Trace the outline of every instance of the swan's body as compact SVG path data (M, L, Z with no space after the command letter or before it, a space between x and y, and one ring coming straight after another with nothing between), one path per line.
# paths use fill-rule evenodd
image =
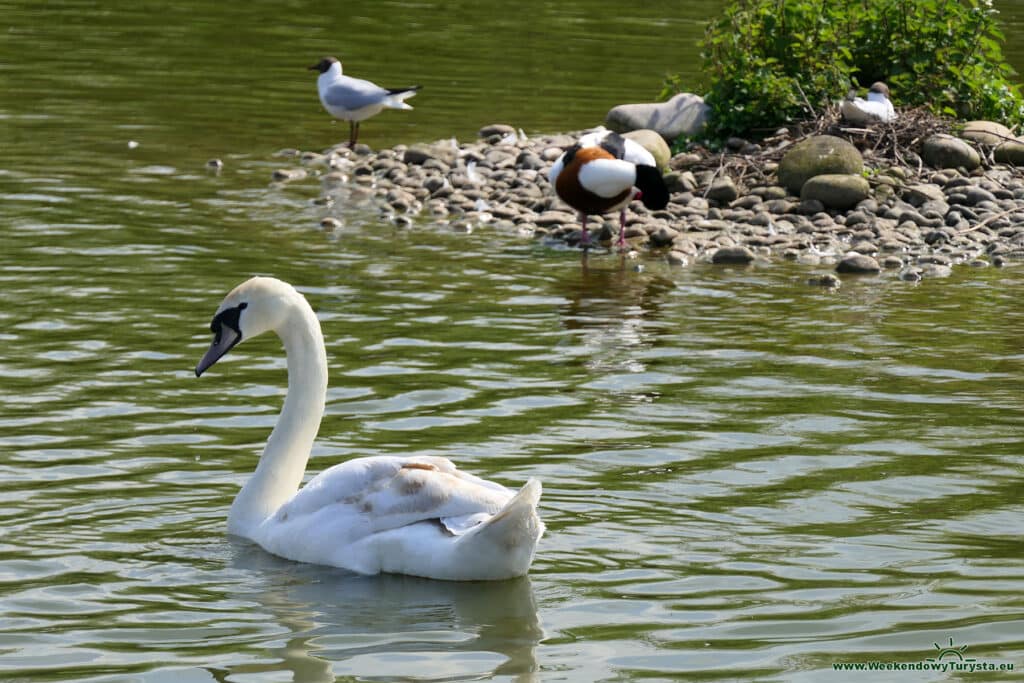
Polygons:
M390 89L384 88L370 81L343 75L341 63L335 57L326 57L308 69L320 72L317 80L318 92L321 103L332 116L350 122L350 147L355 145L358 136L359 122L375 115L387 108L409 110L413 108L403 100L415 95L420 86L411 86L406 88Z
M586 225L588 215L618 210L620 214L619 248L625 244L625 209L632 200L639 199L650 209L662 209L668 204L669 194L653 155L638 143L600 127L597 131L584 135L555 161L549 172L549 180L559 198L578 211L582 223L581 243L588 246L590 238Z
M383 456L358 458L327 469L299 488L325 406L327 381L326 354L319 322L305 298L287 283L271 278L257 277L240 284L225 298L210 326L216 337L196 369L197 377L243 339L274 330L283 341L288 359L289 389L282 410L255 471L234 500L228 516L228 532L254 541L269 552L292 560L340 567L366 574L388 572L451 580L491 580L526 575L544 527L535 510L542 490L539 482L531 479L518 493L459 470L447 458Z
M885 122L890 122L895 120L897 116L894 108L888 97L890 93L888 86L882 82L877 82L872 85L867 94L867 99L856 97L852 94L842 101L840 106L843 117L848 121L855 124L862 125L878 121Z

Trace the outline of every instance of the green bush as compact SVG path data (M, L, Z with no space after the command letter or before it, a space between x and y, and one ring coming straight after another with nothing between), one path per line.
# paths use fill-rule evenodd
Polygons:
M772 130L791 121L808 118L845 95L850 87L866 87L878 79L888 83L896 106L926 105L936 113L964 119L992 119L1011 125L1024 121L1024 99L1013 79L1016 74L1004 60L1001 49L1004 38L997 25L992 0L732 0L721 18L709 24L701 44L704 74L710 84L705 98L714 113L707 132L713 138ZM665 92L681 85L678 78L670 78Z

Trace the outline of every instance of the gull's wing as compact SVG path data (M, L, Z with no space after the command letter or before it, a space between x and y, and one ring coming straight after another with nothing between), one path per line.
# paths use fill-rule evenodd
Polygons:
M389 91L367 80L351 78L343 76L330 84L321 95L323 101L326 105L351 110L357 110L369 106L380 104L386 100L391 94Z

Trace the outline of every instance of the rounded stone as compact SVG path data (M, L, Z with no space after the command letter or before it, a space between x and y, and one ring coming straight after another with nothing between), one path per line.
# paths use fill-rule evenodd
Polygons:
M863 169L863 159L856 147L846 140L834 136L818 135L809 137L791 147L780 161L777 173L780 184L794 194L799 194L804 185L809 179L822 174L859 174Z
M816 198L805 198L796 206L796 212L801 215L812 216L825 210L826 206L823 202ZM804 183L806 188L808 183Z
M1016 166L1024 166L1024 140L1017 142L1006 142L996 147L993 153L993 159L999 163L1007 163Z
M274 181L283 182L289 182L303 179L307 177L307 172L301 168L287 168L273 170L272 177Z
M652 246L656 248L671 245L675 239L679 234L678 230L665 226L660 226L649 235L649 240Z
M712 257L712 263L719 264L739 264L743 265L748 264L755 259L754 253L746 247L740 246L733 246L731 247L722 247L716 250Z
M478 132L478 136L485 139L494 136L499 136L503 137L511 134L515 134L516 130L512 125L495 123L482 127Z
M702 157L698 154L690 152L682 152L671 157L669 161L669 167L675 170L679 170L688 168L702 161Z
M821 174L808 179L804 184L800 192L801 199L805 202L816 200L826 207L843 211L851 209L869 196L870 192L870 186L867 180L862 175L844 174Z
M623 137L630 139L639 144L652 154L658 168L664 171L667 167L671 155L671 151L664 139L658 132L648 129L641 129L624 133Z
M669 252L666 258L667 262L672 265L682 266L686 267L689 263L689 259L687 255L682 252L675 250Z
M450 166L454 163L457 157L457 151L447 142L439 142L432 144L416 144L405 150L402 159L404 163L408 164L423 165L427 160L435 159L444 163Z
M679 93L666 102L656 103L625 104L614 107L606 115L605 123L611 129L619 133L642 129L652 129L667 140L674 140L681 135L694 136L701 132L710 116L710 109L700 96L688 93Z
M738 189L732 179L726 175L715 179L711 184L707 192L707 198L723 204L727 204L736 200L739 195Z
M680 193L693 191L697 188L697 183L692 173L688 171L671 171L664 176L665 184L670 193Z
M939 187L933 184L923 183L914 183L902 188L900 193L903 199L912 205L917 207L921 206L929 201L945 201L945 195Z
M516 169L533 170L537 170L543 168L544 164L543 160L534 152L530 150L523 150L516 158L515 163Z
M840 273L865 274L876 274L880 272L881 268L877 260L870 256L863 254L853 252L845 255L838 263L835 270Z
M1005 126L997 122L989 121L971 121L964 124L960 135L965 139L989 145L995 146L1012 139L1016 136Z
M980 156L976 150L963 140L944 134L936 134L924 139L921 150L921 158L927 164L935 169L962 168L972 170L979 167L981 163Z
M841 285L841 281L839 277L831 273L827 273L818 276L814 276L808 279L808 285L821 287L829 289L838 289Z

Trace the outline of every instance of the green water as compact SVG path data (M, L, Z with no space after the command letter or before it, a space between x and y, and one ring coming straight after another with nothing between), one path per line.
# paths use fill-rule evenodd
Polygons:
M7 27L0 42L0 339L0 680L191 681L1002 680L1024 679L1024 354L1023 271L956 269L952 278L913 285L887 278L851 279L832 294L804 284L813 271L780 262L754 269L676 268L599 253L590 258L486 229L465 236L422 223L406 231L335 205L343 230L324 233L316 180L282 187L269 182L281 147L320 150L348 134L321 111L308 65L323 53L342 56L349 72L391 85L424 84L411 112L388 112L363 125L364 140L375 147L455 136L468 141L482 124L502 121L532 132L578 129L598 122L611 104L648 98L667 70L697 72L692 43L717 3L518 3L383 3L95 7L85 4L0 4ZM282 561L223 533L227 507L253 465L285 392L284 356L276 339L254 339L199 380L191 372L209 341L208 321L227 289L256 272L295 283L315 305L327 340L332 388L310 471L359 455L426 453L450 457L469 470L515 487L532 475L545 482L541 510L548 527L529 579L490 585L360 576ZM836 664L926 663L952 641L966 660L1016 667L1012 672L834 671ZM1015 64L1024 3L1000 3ZM219 176L203 168L212 156L226 161Z

